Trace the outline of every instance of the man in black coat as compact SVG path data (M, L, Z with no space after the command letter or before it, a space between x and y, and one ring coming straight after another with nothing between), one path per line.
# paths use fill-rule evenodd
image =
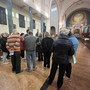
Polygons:
M49 33L47 32L46 31L45 36L42 40L42 44L41 42L42 46L42 48L44 55L44 68L46 68L46 65L49 69L50 67L50 58L52 50L53 39L50 37L49 38Z
M68 59L70 55L71 57L74 53L74 50L72 42L70 41L69 40L67 36L67 32L68 31L64 30L62 31L61 32L60 36L55 42L54 40L53 47L53 54L52 61L53 59L52 64L52 66L49 78L49 83L50 85L53 81L57 70L58 65L59 67L59 73L57 83L58 90L60 90L61 87L63 83L63 78L66 68L67 64L69 63L69 59Z

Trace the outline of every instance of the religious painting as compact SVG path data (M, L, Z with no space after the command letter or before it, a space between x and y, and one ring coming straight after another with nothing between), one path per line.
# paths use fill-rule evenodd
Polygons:
M71 17L71 23L72 25L77 24L85 24L86 18L86 13L84 12L79 12L81 11L77 12Z

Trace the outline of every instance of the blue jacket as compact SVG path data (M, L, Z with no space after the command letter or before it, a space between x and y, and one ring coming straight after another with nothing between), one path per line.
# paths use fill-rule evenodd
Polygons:
M78 47L79 43L78 39L73 35L71 35L70 37L69 35L69 40L73 43L75 54L76 56L76 51Z

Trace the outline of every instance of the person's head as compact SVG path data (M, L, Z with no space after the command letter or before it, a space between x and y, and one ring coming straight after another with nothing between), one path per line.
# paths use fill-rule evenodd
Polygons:
M33 35L33 34L30 30L28 33L29 35Z
M27 34L29 33L29 29L26 30Z
M19 32L16 30L14 30L13 33L15 35L19 35Z
M6 32L2 34L2 37L8 37L8 33Z
M49 33L47 32L45 32L45 37L49 37Z
M20 36L24 36L24 33L21 33Z
M69 36L67 35L70 33L70 29L62 28L60 31L60 36L63 35Z

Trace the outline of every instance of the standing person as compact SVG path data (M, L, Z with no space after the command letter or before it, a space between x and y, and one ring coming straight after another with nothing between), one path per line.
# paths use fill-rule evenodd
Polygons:
M35 35L37 38L39 35L39 29L37 29L37 31Z
M0 33L0 35L0 51L1 49L1 39L2 37Z
M2 35L1 42L1 48L3 52L3 64L8 64L7 58L8 52L7 47L6 49L6 45L8 34L7 33L3 33Z
M47 32L45 32L45 36L42 40L42 48L44 55L44 68L46 68L46 65L49 69L50 67L50 59L52 48L53 40L50 36L49 38L49 33Z
M29 32L29 36L25 37L25 42L26 54L27 66L27 70L29 73L31 68L30 65L30 57L31 57L33 64L33 70L37 69L36 68L36 37L32 35L34 34L31 32Z
M16 30L14 30L12 34L13 35L11 35L8 37L6 45L7 45L7 49L9 50L11 57L12 67L12 71L15 72L16 72L16 74L20 73L21 71L21 66L20 53L20 36Z
M27 29L26 32L25 36L24 37L28 36L29 35L29 31L31 30Z
M78 39L72 34L74 33L71 29L71 32L69 29L69 33L68 36L69 40L73 43L75 54L74 54L76 58L76 53L79 43ZM66 77L64 78L69 79L70 79L71 75L72 66L70 62L67 66L66 71Z
M38 56L38 61L43 61L43 58L42 47L41 43L42 39L42 34L40 32L39 36L36 41L36 44Z
M24 52L25 48L24 37L24 33L21 33L20 36L20 43L21 55L22 59L24 59Z
M56 40L54 41L53 46L53 55L52 60L53 60L52 62L52 66L51 71L49 77L49 81L48 79L49 84L52 84L53 81L57 70L58 65L59 67L59 73L57 83L58 90L60 90L61 86L62 88L63 82L63 78L66 68L66 67L69 62L68 58L70 57L68 56L72 56L74 53L73 45L71 41L70 42L67 36L67 30L62 30L60 34L60 37Z

